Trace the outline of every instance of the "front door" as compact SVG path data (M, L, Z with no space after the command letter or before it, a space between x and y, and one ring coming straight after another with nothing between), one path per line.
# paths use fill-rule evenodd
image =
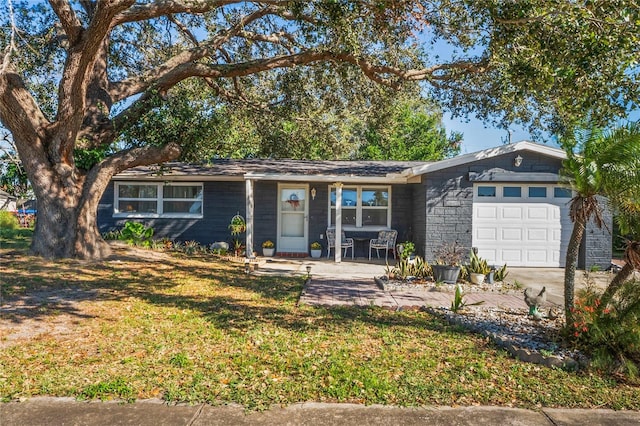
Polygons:
M278 208L278 232L277 251L281 253L306 253L308 244L308 208L307 197L308 189L307 185L285 184L280 184L278 194L279 199Z

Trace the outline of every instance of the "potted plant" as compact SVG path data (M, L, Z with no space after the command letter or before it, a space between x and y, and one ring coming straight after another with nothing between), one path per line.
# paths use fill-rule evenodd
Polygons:
M266 240L266 241L262 243L262 246L263 256L267 257L271 257L274 255L275 249L275 244L270 240Z
M239 215L235 215L231 220L229 227L231 234L235 236L245 232L246 228L246 223L243 217Z
M415 245L413 242L409 241L405 241L397 245L397 252L400 259L408 259L412 258L413 255L415 255Z
M311 252L311 257L314 258L320 258L322 253L322 246L318 241L314 241L310 246Z
M491 268L485 259L483 259L476 254L475 250L470 250L470 263L466 267L469 274L470 281L474 284L481 284L484 282L486 275L491 272Z
M436 250L436 264L432 265L433 277L436 282L443 282L449 284L455 284L459 277L461 268L460 265L463 255L463 247L454 242L455 243L445 243Z

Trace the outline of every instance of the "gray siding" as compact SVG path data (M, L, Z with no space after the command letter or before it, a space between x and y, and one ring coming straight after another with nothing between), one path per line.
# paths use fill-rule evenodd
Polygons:
M599 197L600 204L603 208L603 217L605 225L601 228L596 227L595 222L591 221L587 224L579 256L578 267L582 269L589 269L593 266L597 266L604 270L611 265L612 253L612 241L613 219L611 210L607 206L606 199Z
M181 241L195 240L203 244L209 244L215 241L230 241L232 237L229 232L228 226L234 214L239 214L246 218L245 199L245 182L204 182L204 207L202 219L129 219L113 217L114 183L110 185L103 196L98 209L98 223L101 232L119 229L129 220L137 221L154 228L156 238L164 237ZM278 182L270 181L257 181L254 187L255 200L254 219L254 249L259 251L262 243L267 240L277 241L277 217L278 199L277 194ZM315 200L309 199L309 242L320 241L326 248L325 235L327 224L328 202L328 186L326 182L309 182L309 189L316 188ZM392 227L398 230L398 240L412 240L412 191L407 185L393 185L392 190ZM350 231L349 235L374 238L375 233ZM361 245L356 253L361 256L367 255Z
M204 182L203 195L203 219L178 219L174 218L166 219L162 218L154 219L129 219L113 217L114 187L116 186L112 183L105 192L98 207L98 221L100 232L118 229L124 226L125 222L131 220L143 223L154 228L156 238L165 237L181 241L194 240L206 245L215 241L229 241L230 237L228 226L232 217L237 213L245 216L245 182Z

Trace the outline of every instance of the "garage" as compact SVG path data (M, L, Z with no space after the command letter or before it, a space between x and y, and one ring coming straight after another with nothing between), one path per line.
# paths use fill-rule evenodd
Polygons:
M478 248L478 254L492 264L501 265L535 267L564 267L566 252L572 229L572 224L569 217L569 205L572 195L571 190L557 185L536 183L524 184L510 182L501 184L478 183L474 184L472 231L472 245Z

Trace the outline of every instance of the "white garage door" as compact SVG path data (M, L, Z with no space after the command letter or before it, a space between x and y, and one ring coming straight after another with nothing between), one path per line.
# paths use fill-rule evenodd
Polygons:
M490 264L516 266L543 267L564 267L566 251L572 228L569 216L569 202L571 198L571 191L554 185L534 184L483 184L474 185L473 220L473 246L478 248L478 254L488 260Z

